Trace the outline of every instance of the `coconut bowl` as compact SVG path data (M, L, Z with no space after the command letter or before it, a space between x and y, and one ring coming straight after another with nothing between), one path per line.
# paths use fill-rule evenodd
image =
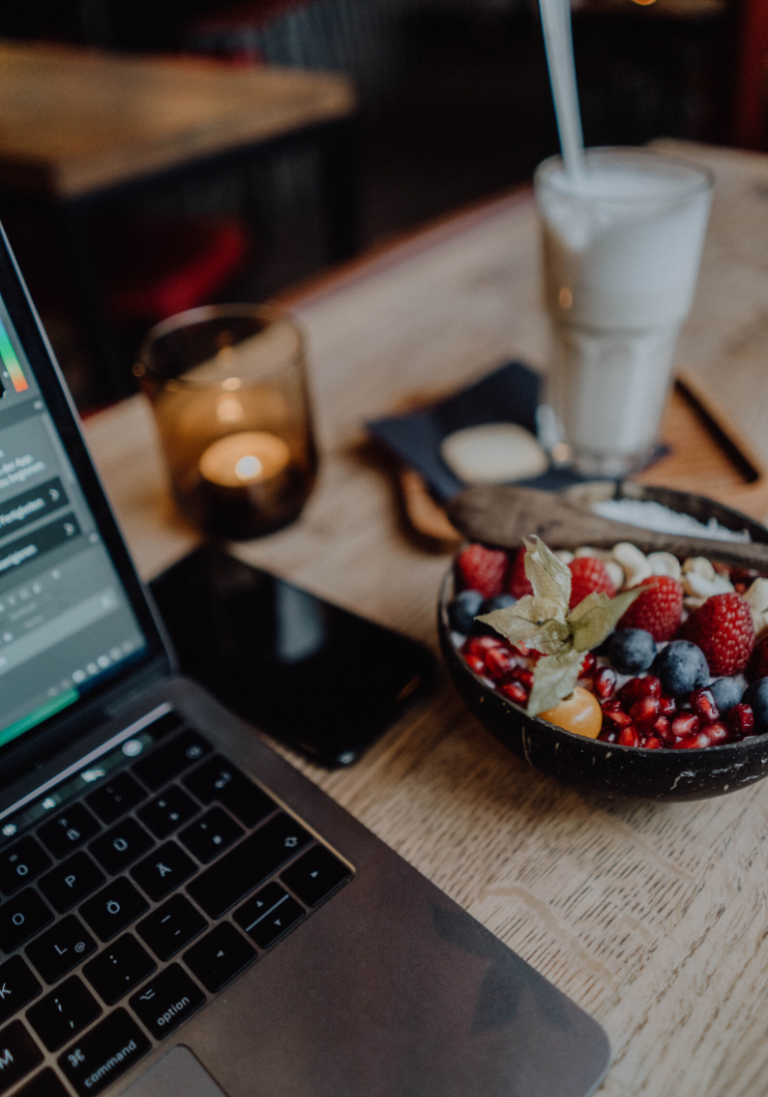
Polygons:
M612 744L571 733L538 717L534 717L499 693L469 667L453 642L446 608L454 596L454 567L445 574L439 594L438 629L443 657L454 684L472 713L501 744L542 773L579 788L618 798L635 797L660 801L694 800L722 795L742 789L768 776L768 734L700 749L649 749ZM768 529L750 517L694 494L632 484L594 483L569 490L568 496L589 502L599 498L626 496L660 502L665 506L705 521L711 516L732 531L748 530L756 546L768 545ZM765 549L757 548L752 566L768 575ZM676 535L669 538L668 550L680 556L686 540ZM641 532L634 543L646 551L659 550L657 541L645 548ZM714 561L729 557L713 545L708 557ZM547 542L552 550L562 546Z

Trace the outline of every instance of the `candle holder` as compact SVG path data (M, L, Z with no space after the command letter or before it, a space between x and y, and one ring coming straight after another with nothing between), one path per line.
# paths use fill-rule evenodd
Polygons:
M278 530L297 518L313 488L317 471L317 456L312 429L302 334L292 321L265 308L247 305L223 305L193 309L155 325L141 347L134 371L151 403L170 477L171 492L181 512L207 534L224 539L247 540Z

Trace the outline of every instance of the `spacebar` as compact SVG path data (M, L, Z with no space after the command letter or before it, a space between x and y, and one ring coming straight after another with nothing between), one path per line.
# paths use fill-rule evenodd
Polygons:
M261 883L310 841L310 835L293 819L285 813L279 813L190 883L187 888L189 894L211 918L218 918Z

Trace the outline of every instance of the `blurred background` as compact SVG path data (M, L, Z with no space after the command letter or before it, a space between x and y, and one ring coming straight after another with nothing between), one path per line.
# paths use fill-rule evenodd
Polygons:
M53 42L108 51L112 55L208 58L239 68L283 65L349 74L360 98L349 165L355 185L349 192L356 228L348 252L371 247L452 211L529 181L535 164L558 148L536 0L256 0L235 4L204 0L60 0L9 0L0 11L0 37L17 42ZM768 25L767 0L572 0L574 38L586 144L641 144L661 135L750 148L764 148L763 112ZM230 263L221 260L213 283L204 283L207 299L260 300L321 270L328 264L322 190L312 148L279 148L251 172L249 201L257 208L244 237L230 240ZM130 297L132 275L140 287L152 258L153 230L133 229L127 239L109 236L115 224L178 224L178 217L219 217L236 225L243 181L224 163L216 174L197 181L191 172L180 181L125 196L118 212L95 229L100 275L108 287L121 280L120 293L112 292L108 321L129 392L130 366L140 334L167 309L162 298L142 302ZM0 212L82 410L121 393L99 383L98 372L72 321L66 274L39 216L0 197ZM211 263L212 240L191 262ZM177 257L166 243L157 264ZM179 257L186 247L182 230L175 238ZM0 66L0 138L2 134L2 70Z

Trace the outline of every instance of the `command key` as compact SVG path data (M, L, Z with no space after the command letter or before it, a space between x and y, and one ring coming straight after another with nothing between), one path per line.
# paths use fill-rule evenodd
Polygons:
M150 1049L151 1043L135 1022L124 1009L118 1009L69 1048L58 1059L59 1066L81 1097L98 1094L134 1065L136 1061Z

